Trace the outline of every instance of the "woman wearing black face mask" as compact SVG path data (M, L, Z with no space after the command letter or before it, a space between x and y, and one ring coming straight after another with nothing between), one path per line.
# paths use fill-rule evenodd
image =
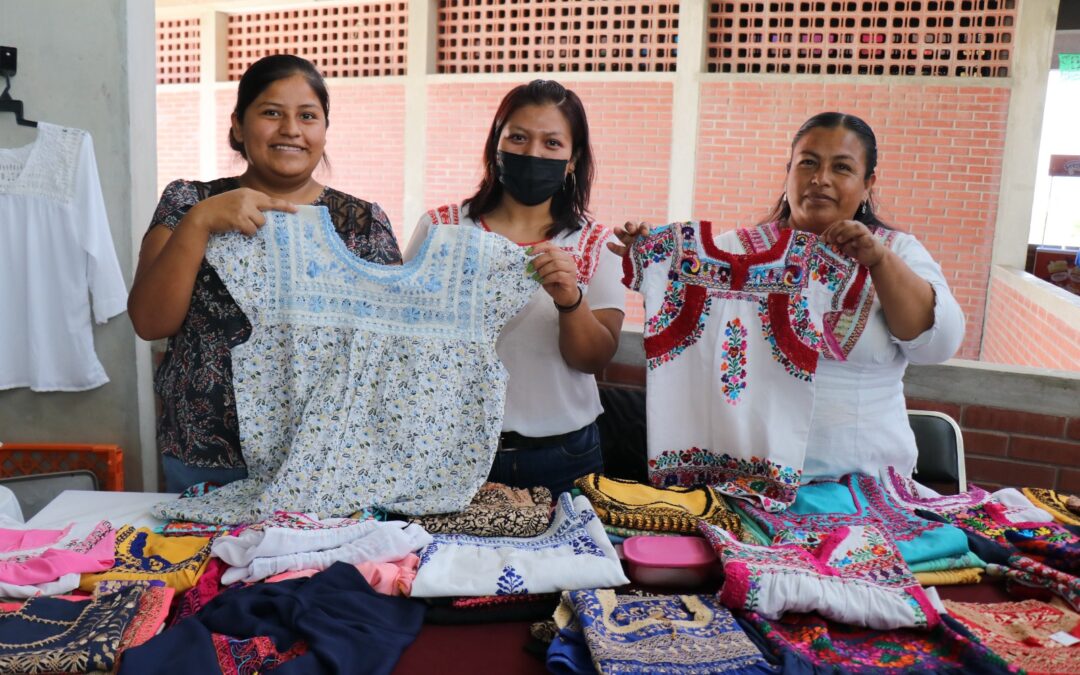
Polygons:
M533 275L543 284L526 307L506 325L497 343L497 351L509 373L503 433L489 480L519 487L547 486L556 496L581 475L604 470L595 420L602 410L593 374L600 372L615 354L623 318L624 292L621 286L621 260L605 247L611 232L586 216L593 172L587 120L579 97L554 81L538 80L511 90L502 100L491 126L484 149L485 174L476 193L460 205L441 206L422 217L404 256L406 260L416 256L433 225L469 225L495 232L529 249L534 258L524 273Z

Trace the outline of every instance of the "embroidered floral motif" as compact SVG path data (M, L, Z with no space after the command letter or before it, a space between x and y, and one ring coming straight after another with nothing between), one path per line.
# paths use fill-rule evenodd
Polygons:
M697 342L703 332L711 304L711 299L704 288L697 286L689 286L680 282L673 282L667 291L660 311L646 322L644 343L648 369L654 369L676 358L687 348Z
M1080 672L1080 650L1063 646L1049 637L1056 633L1074 633L1080 625L1080 616L1065 607L1034 600L1019 602L987 603L968 603L945 600L944 604L953 616L970 630L981 642L1014 665L1032 673L1072 674Z
M782 365L786 372L796 378L810 383L816 370L816 353L813 361L813 368L803 367L797 364L792 349L793 343L790 339L785 342L784 337L789 334L783 326L774 326L772 318L777 313L770 303L771 297L759 301L758 316L761 323L761 336L770 346L773 358ZM802 336L796 333L796 337L802 342L804 335L812 340L816 337L815 347L819 348L822 344L821 336L808 321L805 300L798 296L788 296L786 303L785 313L789 320L793 317L797 320L801 318L804 323ZM793 324L788 325L793 328Z
M738 403L739 397L746 387L746 354L747 344L746 339L748 332L739 319L735 318L727 323L724 333L725 339L722 346L724 357L720 367L721 373L722 391L728 403L734 405Z
M500 596L505 595L526 594L529 592L525 586L522 578L511 565L506 565L503 569L502 575L498 578L496 595ZM574 553L578 553L576 547Z
M661 487L680 485L710 485L719 492L736 497L751 497L761 500L765 509L781 509L794 500L801 477L801 470L776 464L766 459L752 457L745 459L726 454L717 454L707 449L693 447L683 451L668 450L648 460L651 484Z

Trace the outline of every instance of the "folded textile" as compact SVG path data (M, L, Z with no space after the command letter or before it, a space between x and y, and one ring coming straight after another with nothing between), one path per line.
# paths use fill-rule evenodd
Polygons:
M923 572L913 572L914 576L921 586L926 586L976 584L981 582L984 570L983 566L966 568Z
M1071 606L1075 611L1080 611L1080 578L1053 568L1023 555L1012 555L1008 560L1008 565L988 564L986 571L991 576L1004 577L1010 582L1033 588L1044 588L1056 594Z
M615 552L589 502L583 495L572 500L569 493L563 493L557 502L553 520L546 533L534 538L491 538L466 535L433 535L433 542L420 552L421 564L413 585L413 597L496 595L538 593L622 585L628 583Z
M989 502L996 505L996 510L1000 517L1011 523L1032 522L1053 522L1055 519L1052 514L1035 504L1021 491L1014 488L1004 488L993 493Z
M911 478L903 476L891 465L881 470L880 482L885 490L895 502L909 510L923 509L937 513L948 513L980 506L991 499L990 493L976 485L969 485L966 492L954 495L940 495L930 489L920 485Z
M64 594L78 587L80 574L108 570L112 566L116 533L108 521L101 521L90 529L69 527L62 530L0 530L0 537L6 550L0 554L0 596L11 598L26 598L39 596Z
M173 626L181 620L196 613L224 589L221 583L221 577L228 568L227 564L216 558L211 558L205 567L203 573L192 588L188 589L180 598L176 610L169 620L169 627Z
M772 537L784 529L829 532L844 526L872 526L885 533L894 541L904 560L909 565L962 555L970 551L965 534L955 527L922 518L895 501L876 478L867 474L847 474L837 481L820 481L801 486L794 502L786 511L774 513L748 503L739 506L761 526Z
M576 480L575 484L589 500L601 520L611 525L642 530L690 534L697 534L697 522L701 520L739 534L742 528L738 518L727 506L723 498L711 487L677 487L659 488L629 480L606 477L600 474L590 474Z
M202 537L171 537L155 534L148 528L138 528L124 526L116 532L113 568L99 573L81 575L80 590L91 591L99 581L112 579L129 580L147 580L158 579L178 591L184 591L194 586L210 558L210 540Z
M339 562L310 578L232 588L220 593L201 610L137 648L128 651L121 662L121 675L186 674L191 673L238 672L236 654L246 653L259 658L278 658L264 649L268 646L278 655L289 654L288 658L272 669L276 675L308 675L358 673L377 675L390 673L401 654L419 632L424 616L424 604L375 593L354 566ZM272 642L248 640L267 637ZM255 668L267 668L256 659ZM229 647L220 653L217 647Z
M1068 504L1069 495L1064 495L1049 489L1025 487L1021 489L1022 493L1032 501L1033 505L1050 513L1056 521L1070 525L1080 525L1080 516L1070 510Z
M564 628L560 629L549 644L546 656L546 665L549 672L555 675L594 675L596 670L592 662L584 636L580 628L576 626L572 628Z
M1059 632L1080 638L1080 615L1058 602L1049 603L1033 600L999 603L968 603L945 600L945 604L952 617L967 627L983 644L1013 665L1026 671L1029 675L1050 674L1074 675L1080 672L1080 649L1064 645L1049 637Z
M320 520L308 515L278 512L268 519L243 530L235 535L223 535L215 539L211 548L213 555L232 566L222 575L222 584L228 585L238 581L250 583L285 572L309 569L323 570L338 561L353 564L364 562L380 563L399 560L429 544L432 538L419 526L398 521L381 522L373 520L363 521L335 518Z
M984 568L987 563L974 552L970 551L963 555L926 561L908 565L913 573L921 573L973 568L973 567Z
M565 627L571 623L568 614L572 614L584 638L590 659L597 672L603 675L630 673L663 673L673 675L703 675L717 673L767 674L775 672L735 621L730 612L713 597L705 595L684 595L645 597L616 595L612 589L566 591L555 614L556 623Z
M411 517L410 522L418 524L431 534L465 534L485 536L532 537L543 533L550 523L552 496L548 488L538 487L524 489L514 488L497 483L488 482L482 485L470 504L463 511L456 513Z
M819 612L822 616L846 623L880 629L935 626L939 618L928 597L906 566L892 542L874 527L866 526L840 528L827 535L813 551L795 543L765 547L742 543L727 532L703 523L700 528L721 558L725 577L719 596L722 603L729 608L754 611L769 619L779 618L786 612Z
M419 566L419 557L411 553L399 560L378 563L367 561L356 563L356 567L376 592L387 595L410 596L412 584ZM292 578L311 577L320 570L314 569L304 569L279 574L269 577L265 581L269 583L274 583Z
M940 623L929 630L902 628L884 631L867 629L829 620L813 614L789 613L779 620L770 620L758 613L750 612L735 616L746 632L779 667L782 673L796 675L861 675L895 673L933 673L937 675L1002 675L1019 671L970 636L965 628L945 615Z
M75 602L51 598L31 598L17 611L0 615L0 673L80 673L112 670L129 627L141 610L143 595L153 590L143 587L129 587L118 592L97 597L85 602Z
M447 604L444 598L430 599L424 622L435 624L464 625L487 623L534 621L550 618L559 600L558 594L553 593L501 596L487 596L455 599ZM475 600L476 604L466 604Z

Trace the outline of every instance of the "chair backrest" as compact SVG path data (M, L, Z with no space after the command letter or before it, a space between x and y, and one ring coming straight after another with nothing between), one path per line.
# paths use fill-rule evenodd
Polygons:
M944 485L955 488L957 492L963 492L967 490L963 438L959 425L948 415L934 411L908 411L909 423L914 433L918 454L915 477L918 482L938 490Z
M98 477L88 469L71 471L47 473L13 477L1 479L0 483L10 489L18 500L24 519L29 520L64 490L98 490Z
M604 412L596 419L600 435L606 476L627 479L647 483L648 478L645 397L645 391L602 386L598 389Z

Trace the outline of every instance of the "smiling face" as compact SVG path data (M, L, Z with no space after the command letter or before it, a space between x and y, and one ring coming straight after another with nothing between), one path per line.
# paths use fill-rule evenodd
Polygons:
M244 112L242 121L232 115L233 136L242 144L249 163L249 168L268 184L308 180L324 153L327 122L320 100L303 75L297 74L273 82L256 97Z
M791 211L789 222L794 228L819 234L830 225L839 220L856 219L859 206L867 197L877 177L872 174L866 178L866 151L858 135L842 126L831 128L818 127L810 130L794 146L786 183L786 193Z

